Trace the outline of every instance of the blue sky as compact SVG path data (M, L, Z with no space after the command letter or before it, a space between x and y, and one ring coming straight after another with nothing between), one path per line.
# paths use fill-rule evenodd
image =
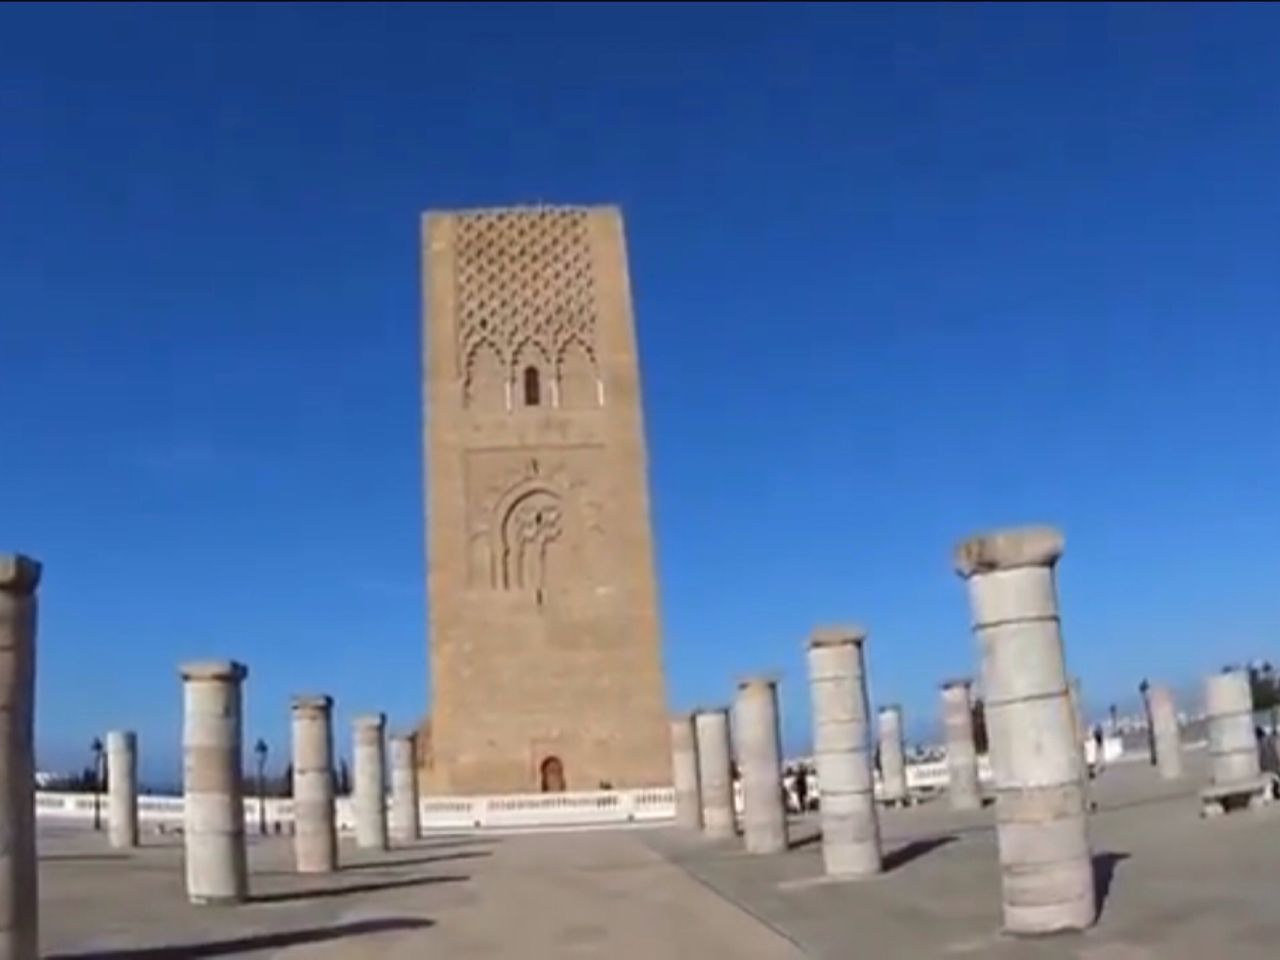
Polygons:
M172 774L180 736L177 664L188 657L235 656L250 663L246 731L285 755L288 694L323 689L337 696L343 742L351 714L380 706L402 727L426 709L418 358L418 213L428 208L535 201L621 204L626 218L642 358L669 687L673 707L725 699L737 674L781 669L787 742L808 739L802 640L816 622L866 622L874 698L902 701L917 731L933 723L938 678L974 669L964 593L948 562L953 542L974 529L1043 519L1066 530L1061 586L1070 663L1096 706L1128 693L1144 673L1184 683L1227 660L1276 652L1280 634L1280 272L1276 269L1280 11L1265 7L673 7L134 7L0 10L0 548L26 550L47 562L39 650L39 749L45 766L81 762L92 735L115 725L139 729L151 776Z

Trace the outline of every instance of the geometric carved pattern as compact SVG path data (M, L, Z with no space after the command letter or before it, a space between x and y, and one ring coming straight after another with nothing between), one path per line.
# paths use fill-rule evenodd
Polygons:
M525 210L495 210L463 215L457 220L455 285L458 305L458 350L468 368L482 343L496 353L511 372L519 361L548 364L544 371L558 369L559 358L572 346L580 349L595 362L595 289L586 210L532 207Z
M598 582L604 561L603 505L589 493L586 477L597 453L591 448L568 449L475 451L468 458L468 583L471 589L530 593L540 602L547 590Z
M492 406L494 375L501 376L504 394L526 368L537 367L544 382L590 378L594 394L596 373L596 300L586 211L572 208L531 208L477 212L459 216L456 222L455 288L458 306L458 341L467 403L486 395L485 406ZM587 373L578 368L585 362Z

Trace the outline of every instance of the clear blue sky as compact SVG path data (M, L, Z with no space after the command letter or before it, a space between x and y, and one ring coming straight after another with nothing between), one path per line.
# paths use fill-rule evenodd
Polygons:
M626 216L642 358L670 698L674 708L725 699L741 672L781 669L788 743L808 739L802 641L815 622L850 619L867 623L874 698L903 701L918 731L933 723L937 679L974 668L964 592L948 561L953 543L971 529L1044 519L1063 526L1068 545L1060 576L1070 661L1096 706L1128 692L1144 673L1183 683L1229 659L1276 653L1280 642L1280 68L1275 7L851 7L633 8L5 7L0 18L0 544L45 560L37 724L43 764L81 763L91 736L113 725L139 729L151 772L172 773L180 735L177 664L188 657L234 656L250 663L246 731L285 755L288 694L323 689L337 696L343 743L351 713L381 707L402 727L425 711L426 675L420 472L418 213L428 208L530 201L620 203Z

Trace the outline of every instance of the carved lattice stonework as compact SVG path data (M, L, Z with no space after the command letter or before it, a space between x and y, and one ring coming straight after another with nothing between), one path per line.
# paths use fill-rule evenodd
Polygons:
M518 372L530 366L538 367L545 382L565 383L589 401L596 390L596 299L586 210L571 208L529 208L485 211L459 216L456 222L455 284L457 301L458 346L467 405L494 408L500 395L505 407L508 385L518 381ZM588 375L591 382L589 391L580 385Z
M592 495L587 481L594 447L544 451L487 450L473 452L468 458L468 585L472 589L531 593L541 597L545 592L574 583L595 583L603 574L604 553L603 504Z

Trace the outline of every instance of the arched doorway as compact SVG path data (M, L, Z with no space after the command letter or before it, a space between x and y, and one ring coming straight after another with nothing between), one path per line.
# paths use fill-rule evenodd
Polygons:
M552 756L545 759L540 766L540 779L541 791L549 793L566 791L566 785L563 764L558 757Z

